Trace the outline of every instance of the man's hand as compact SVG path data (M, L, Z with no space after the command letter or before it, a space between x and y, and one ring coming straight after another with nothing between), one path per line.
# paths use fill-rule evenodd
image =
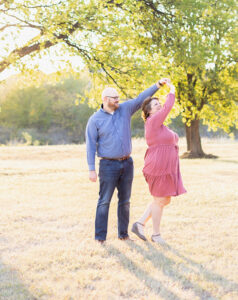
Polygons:
M93 182L96 182L97 180L97 175L96 171L89 171L89 180Z
M163 78L159 80L156 84L158 88L159 88L165 84L171 81L170 80L169 78Z

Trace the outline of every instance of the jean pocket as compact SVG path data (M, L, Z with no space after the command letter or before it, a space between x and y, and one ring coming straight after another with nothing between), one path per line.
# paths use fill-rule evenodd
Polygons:
M128 163L133 165L133 160L131 156L127 161L128 161Z
M115 167L115 161L105 159L101 159L103 160L100 160L100 165L99 165L101 170L105 170L114 169Z

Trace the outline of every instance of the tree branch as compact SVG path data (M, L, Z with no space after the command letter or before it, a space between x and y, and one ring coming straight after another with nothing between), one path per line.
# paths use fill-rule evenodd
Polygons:
M56 42L54 43L50 41L46 41L42 42L38 42L34 44L29 46L25 46L21 48L16 49L11 52L7 59L6 59L1 62L0 63L0 72L1 72L18 59L37 51L43 48L44 49L46 49L58 43Z
M101 62L96 58L94 56L94 60L98 62L101 66L104 71L109 78L111 78L111 79L117 87L121 90L123 94L127 97L128 95L125 91L123 87L121 87L113 77L106 69L104 65L105 64Z
M0 31L3 31L7 28L12 27L27 28L33 28L31 26L27 25L13 24L8 24L0 28Z
M207 98L207 94L206 96L207 88L207 87L206 85L203 89L202 93L201 102L198 108L198 111L201 111L204 105L207 101L206 102Z
M38 29L42 30L44 28L41 26L32 24L24 20L23 20L20 18L16 16L12 15L8 13L5 14L8 16L14 18L19 21L28 25L29 27Z
M31 8L29 9L36 8L43 8L52 7L56 5L58 5L62 3L62 1L59 1L59 2L47 5L41 5L31 6L27 6L23 4L22 6L26 8Z
M66 44L77 49L86 59L89 63L93 58L93 60L98 63L106 74L114 83L123 93L126 97L127 95L127 94L123 88L123 87L120 86L111 74L106 68L103 62L102 62L95 56L94 55L92 59L91 57L90 57L88 52L87 51L87 50L81 48L76 44L72 42L70 42L68 38L62 39L64 40Z
M68 37L68 35L64 34L54 34L56 40L53 42L49 40L42 42L35 42L35 38L32 40L33 44L21 47L12 51L7 58L0 62L0 72L1 72L6 69L6 68L17 60L25 56L40 50L41 49L46 49L59 43L59 40L64 40L65 42ZM80 24L78 23L80 22L76 22L68 31L69 34L71 34L77 29L82 29Z
M28 6L24 4L22 4L22 5L9 8L5 9L0 9L0 12L6 13L7 12L11 10L11 11L21 9L22 7L30 9L39 8L45 8L52 7L58 5L62 3L62 1L59 1L59 2L47 5L40 5L32 6ZM1 1L0 4L0 5L4 5L5 3L5 1Z
M71 41L67 38L69 37L63 39L68 46L75 48L80 52L81 52L86 59L90 61L91 59L91 58L88 53L87 50L81 48L76 44L72 42L69 42Z
M160 10L159 10L155 7L155 3L153 1L149 1L139 0L139 2L141 2L145 3L146 6L151 8L151 9L154 13L154 15L160 16L162 15L166 17L169 16L174 16L170 13L167 13L163 12Z

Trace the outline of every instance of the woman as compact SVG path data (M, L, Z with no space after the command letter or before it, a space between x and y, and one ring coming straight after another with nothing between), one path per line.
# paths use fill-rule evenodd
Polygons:
M162 108L158 98L152 97L147 98L142 105L142 116L145 122L145 136L148 147L145 156L145 162L143 170L144 177L148 184L150 192L153 197L153 201L148 206L144 213L132 227L132 231L139 237L144 240L146 240L144 233L144 227L147 221L152 217L153 227L153 234L151 238L153 242L163 244L164 242L160 234L160 224L164 206L169 204L172 196L177 196L186 192L182 182L179 166L178 147L178 135L163 124L174 104L175 100L175 87L171 84L169 79L165 79L163 82L159 82L160 85L167 84L170 88L170 92L165 103Z

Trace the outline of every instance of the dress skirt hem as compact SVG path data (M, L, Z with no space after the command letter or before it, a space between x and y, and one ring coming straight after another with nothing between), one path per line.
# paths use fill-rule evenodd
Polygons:
M182 183L182 179L179 172L178 174L167 174L158 176L158 175L154 176L154 175L144 173L144 175L145 179L148 184L151 195L157 197L161 197L178 196L187 192Z

